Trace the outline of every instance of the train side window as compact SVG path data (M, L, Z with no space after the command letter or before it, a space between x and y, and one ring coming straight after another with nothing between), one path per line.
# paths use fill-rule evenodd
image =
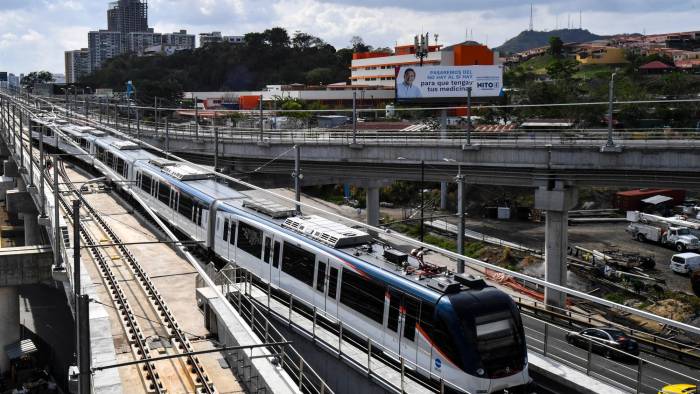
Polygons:
M191 198L187 195L181 194L179 200L178 209L178 213L183 216L191 220L193 209L193 202Z
M199 204L198 202L198 208L197 221L197 225L200 226L202 225L203 215L203 207L200 202Z
M237 240L238 248L260 259L262 252L262 239L263 235L262 231L245 223L240 223L239 226L238 236Z
M318 264L316 282L316 289L321 292L323 293L325 289L325 279L326 263L319 261Z
M169 206L170 193L171 191L170 187L162 182L160 182L158 188L158 200L164 204Z
M237 226L235 221L231 221L231 226L230 233L229 242L231 245L235 245L236 235L236 228Z
M313 287L315 260L315 255L301 248L284 241L282 263L282 271L304 283Z
M145 192L151 195L151 191L152 179L149 175L145 174L141 174L141 189Z
M105 159L105 150L101 146L97 146L96 151L97 160L104 163Z
M122 174L124 178L128 178L129 168L129 164L125 164L124 166L124 170L123 170Z
M229 219L225 219L224 223L223 234L223 239L224 241L228 241L229 231Z
M404 298L405 318L404 331L404 337L412 341L416 340L415 339L415 332L416 324L418 321L420 310L420 302L414 298L406 295Z
M116 158L116 172L121 175L123 175L124 171L124 167L125 163L124 162L121 158L117 157Z
M114 161L114 157L112 153L108 151L106 153L106 160L105 164L110 168L113 168Z
M392 289L389 291L390 299L390 303L388 320L387 327L394 332L398 331L400 312L401 298L401 293L400 293Z
M366 316L376 322L382 325L383 319L384 303L385 287L374 282L346 269L344 269L341 285L341 289L340 302L352 309Z
M273 254L273 265L274 269L279 267L280 249L280 242L275 241L274 243Z
M266 238L265 240L264 249L263 261L267 264L269 264L270 260L271 248L271 242L272 242L270 238Z
M457 348L449 331L445 323L442 319L438 318L436 321L435 329L432 337L434 342L434 345L453 363L462 369L462 363L457 352Z
M421 303L421 312L419 322L420 326L428 337L433 338L435 333L435 326L434 315L435 309L434 305L426 302Z
M329 272L328 291L328 296L333 299L336 299L338 276L339 269L335 268L336 267L331 267Z

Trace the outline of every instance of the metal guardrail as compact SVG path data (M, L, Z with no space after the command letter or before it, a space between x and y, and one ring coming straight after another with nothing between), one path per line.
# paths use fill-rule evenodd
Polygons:
M487 146L517 146L540 147L549 145L558 146L592 146L599 147L606 144L608 136L606 129L564 129L560 130L538 129L517 129L506 132L480 132L470 131L468 137L466 128L450 129L446 131L432 130L426 125L427 130L407 132L403 131L377 130L370 131L362 130L354 131L348 128L324 128L312 127L307 123L306 127L287 129L248 127L218 127L191 123L181 124L162 122L145 121L136 116L132 117L115 115L110 110L87 102L88 106L71 111L62 109L75 119L89 118L120 129L133 137L158 137L174 139L200 140L213 142L218 137L220 142L239 143L256 142L292 144L347 145L353 144L383 146L461 146L471 144ZM618 144L626 145L662 147L669 146L700 146L700 130L692 128L638 128L614 131L613 138ZM254 122L260 122L258 111L252 111L250 115Z
M541 320L546 318L553 322L559 321L572 328L577 327L591 328L596 327L615 327L637 341L650 350L656 356L694 368L700 367L700 347L655 335L639 329L634 329L586 314L553 306L547 306L543 303L517 296L516 302L521 312L537 318Z
M405 392L409 376L431 376L431 384L420 383L426 390L441 394L454 390L467 394L464 389L453 383L445 380L385 347L360 331L330 315L311 304L282 289L273 289L268 282L264 289L257 285L255 275L244 268L235 266L228 266L219 272L218 279L222 281L221 288L222 293L233 295L232 303L237 304L239 309L246 303L253 305L252 310L257 311L261 306L292 327L302 330L310 340L336 355L367 376L379 382L384 386L398 393ZM395 361L396 372L400 374L400 383L396 385L373 370L372 364L379 362L377 357L381 354L388 357L388 360ZM343 350L344 345L363 350L367 353L367 366L346 355ZM329 343L317 335L317 330L322 329L332 332L338 339L338 343ZM255 288L267 297L267 305L254 305L252 293ZM282 303L288 308L288 315L282 315L270 307L272 300ZM293 320L293 314L302 315L311 325L310 332ZM386 362L385 356L381 361ZM411 382L418 382L413 378ZM257 314L265 312L254 312Z
M664 366L627 353L618 349L585 338L581 339L587 343L585 358L566 350L568 343L556 337L556 333L567 334L568 330L538 319L530 318L543 325L543 331L539 332L526 326L526 335L528 349L558 361L583 372L587 375L634 393L657 393L661 387L669 384L686 383L696 383L700 388L700 377L687 375ZM597 350L604 358L629 360L629 364L617 363L617 370L603 369L605 366L597 364L597 360L593 361ZM678 381L662 381L654 374L663 373L679 379ZM613 374L615 378L608 377L604 372ZM651 386L651 381L658 381L658 385Z

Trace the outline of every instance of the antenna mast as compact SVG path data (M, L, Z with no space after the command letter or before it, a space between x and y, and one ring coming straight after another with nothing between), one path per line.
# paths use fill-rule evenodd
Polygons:
M530 16L529 31L533 31L533 5L531 2L530 7Z

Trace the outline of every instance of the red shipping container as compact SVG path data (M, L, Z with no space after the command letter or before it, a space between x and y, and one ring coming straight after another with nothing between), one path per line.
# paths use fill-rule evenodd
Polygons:
M686 190L662 189L636 189L638 190L633 190L616 193L613 202L613 207L623 211L639 211L643 206L642 200L658 195L661 195L673 198L667 205L678 205L683 203L686 196Z

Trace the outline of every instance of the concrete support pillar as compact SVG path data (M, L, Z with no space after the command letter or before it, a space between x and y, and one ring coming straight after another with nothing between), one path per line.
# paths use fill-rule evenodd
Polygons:
M41 228L38 222L38 213L36 212L34 213L29 213L23 214L25 246L31 246L42 245L43 243L41 240Z
M367 211L367 224L375 227L379 225L380 199L379 187L369 187L365 190L367 190L366 200L367 206L366 213Z
M536 190L535 197L535 207L546 211L545 246L545 280L550 283L563 286L567 285L567 260L568 238L568 211L576 205L578 196L575 188L568 186L561 182L555 181ZM565 308L566 294L559 291L545 288L545 302L548 306Z
M440 210L444 210L443 211L447 209L448 193L448 182L441 182L440 193Z
M9 371L9 360L4 351L5 346L15 343L20 340L20 321L19 298L16 287L5 287L0 289L0 374Z

